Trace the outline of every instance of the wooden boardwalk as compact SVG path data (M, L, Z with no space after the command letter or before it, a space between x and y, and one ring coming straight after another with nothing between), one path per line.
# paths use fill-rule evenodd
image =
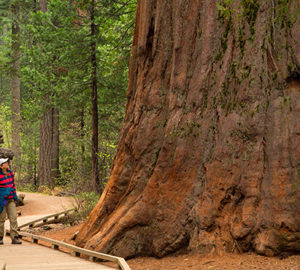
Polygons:
M30 269L35 270L35 269L46 270L80 270L89 269L93 270L100 269L98 270L105 269L109 270L115 269L119 269L117 263L115 267L110 267L89 261L78 257L72 256L70 254L55 250L47 247L24 241L22 245L12 245L10 237L4 237L4 245L0 246L0 270L17 270L15 269L24 270ZM31 216L18 217L18 223L20 227L28 222L35 221L38 219L43 219L43 215L35 215ZM122 265L122 269L130 269L122 258L114 257L117 258L123 260L126 266ZM9 229L8 219L5 223L5 229ZM1 267L3 262L6 264L6 268ZM112 256L106 255L104 255L110 257Z
M0 261L4 261L6 264L6 270L29 270L29 269L33 270L37 269L42 270L107 270L118 269L95 263L76 257L74 257L68 254L54 250L49 248L24 241L22 245L12 245L9 237L4 237L4 245L0 247Z

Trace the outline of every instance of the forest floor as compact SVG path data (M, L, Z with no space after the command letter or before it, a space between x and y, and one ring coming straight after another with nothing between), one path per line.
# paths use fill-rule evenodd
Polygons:
M151 257L143 257L127 260L128 265L130 266L132 270L171 270L175 269L180 270L253 270L300 270L300 255L296 256L292 256L282 259L275 257L266 257L257 255L252 253L244 254L229 254L226 253L219 255L184 254L186 255L169 256L159 259ZM37 214L48 214L49 205L51 205L51 212L57 208L57 212L61 211L62 203L64 208L68 205L72 205L72 200L68 197L47 196L33 193L26 193L25 201L25 205L17 208L21 211L22 216ZM74 235L80 229L83 224L78 224L74 226L59 223L40 227L35 232L50 238L66 242L72 244L76 244L71 239ZM115 264L107 263L107 264L115 268Z

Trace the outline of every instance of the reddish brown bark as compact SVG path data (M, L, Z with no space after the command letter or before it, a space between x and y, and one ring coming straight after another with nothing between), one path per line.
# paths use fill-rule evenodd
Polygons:
M39 185L40 187L44 185L54 189L56 179L59 175L59 110L48 105L50 98L50 94L48 93L44 95L44 102L42 105L42 109L45 111L43 115L42 120L40 124L40 137L39 160L38 171ZM47 0L41 0L39 4L40 4L40 9L43 13L47 12Z
M299 126L300 113L299 50L299 22L289 21L291 14L297 17L295 10L300 7L296 0L286 4L275 1L247 1L235 2L226 13L218 12L215 0L150 0L139 1L130 68L127 109L117 151L109 181L99 201L77 238L77 244L92 249L125 257L144 255L162 256L179 250L203 252L221 251L238 252L253 250L261 254L274 255L284 252L294 253L300 251L300 213L299 160L300 147ZM281 8L286 8L290 11L284 15Z
M101 193L103 188L100 182L99 176L98 161L98 107L98 89L97 68L96 45L96 32L95 15L95 11L96 5L95 0L92 0L90 8L90 20L91 24L90 28L91 34L91 43L90 47L92 72L91 77L91 88L92 118L92 178L93 188L95 192Z
M60 178L59 177L59 109L57 108L52 108L52 147L51 152L52 150L51 157L51 180L50 184L53 189L55 186L56 179Z
M41 120L40 127L40 138L39 159L38 170L39 186L45 186L52 187L53 182L51 177L52 175L52 170L51 172L52 166L52 153L53 125L53 113L52 109L48 109L43 115L42 122Z
M11 10L14 18L12 25L12 62L11 79L12 107L12 150L14 154L15 158L14 163L14 171L18 172L17 175L19 175L21 170L21 142L20 138L21 128L21 108L20 85L20 75L19 77L20 69L20 39L19 15L20 11L19 10L19 6L16 4L12 4Z

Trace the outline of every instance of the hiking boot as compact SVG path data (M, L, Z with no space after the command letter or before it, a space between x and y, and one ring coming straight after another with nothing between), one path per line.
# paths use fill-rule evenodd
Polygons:
M18 238L19 237L16 237L12 239L12 244L22 244L21 240L20 242Z
M0 245L3 245L3 237L0 237Z

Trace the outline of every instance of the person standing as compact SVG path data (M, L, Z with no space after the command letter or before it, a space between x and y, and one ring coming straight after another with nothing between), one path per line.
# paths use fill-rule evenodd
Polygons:
M17 217L16 206L16 202L18 199L16 192L14 177L13 171L9 169L8 158L0 158L0 245L3 245L4 229L5 231L4 225L7 214L10 222L10 236L12 240L12 244L21 244L23 243L19 240L18 229Z

